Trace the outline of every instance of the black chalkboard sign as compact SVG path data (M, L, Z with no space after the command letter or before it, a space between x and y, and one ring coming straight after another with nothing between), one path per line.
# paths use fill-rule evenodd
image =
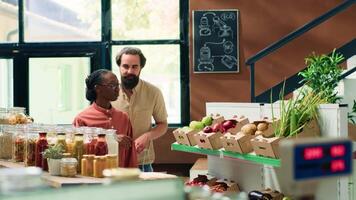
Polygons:
M238 32L238 10L207 10L203 11L199 10L200 11L193 11L193 38L194 42L193 51L194 73L216 73L237 72L239 71Z

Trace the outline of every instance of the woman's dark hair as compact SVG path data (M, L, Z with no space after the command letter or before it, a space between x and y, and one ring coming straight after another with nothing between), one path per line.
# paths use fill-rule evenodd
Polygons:
M95 86L102 83L103 79L103 75L108 74L106 73L111 73L111 71L104 69L100 69L93 72L85 79L86 87L86 99L91 102L89 103L91 104L96 100L97 96L95 89Z

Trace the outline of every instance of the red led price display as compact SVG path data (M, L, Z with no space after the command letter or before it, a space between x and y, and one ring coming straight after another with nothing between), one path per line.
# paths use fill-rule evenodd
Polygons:
M345 146L343 145L335 145L330 148L330 153L331 157L340 157L345 155Z
M345 170L345 161L343 160L335 160L331 161L331 163L330 168L331 172L339 172Z
M310 160L321 159L323 156L323 148L321 147L308 147L310 148L306 148L304 149L304 153L303 155L305 160Z

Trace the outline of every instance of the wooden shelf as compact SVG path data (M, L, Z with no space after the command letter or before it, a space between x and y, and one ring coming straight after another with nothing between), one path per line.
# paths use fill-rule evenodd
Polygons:
M197 146L192 146L182 145L175 142L171 145L171 149L173 150L192 153L196 153L200 154L218 156L223 157L234 158L236 159L248 161L258 164L268 165L276 167L280 167L280 160L278 159L269 158L255 155L254 153L244 154L237 153L233 152L225 151L222 149L216 150L204 149L200 148Z

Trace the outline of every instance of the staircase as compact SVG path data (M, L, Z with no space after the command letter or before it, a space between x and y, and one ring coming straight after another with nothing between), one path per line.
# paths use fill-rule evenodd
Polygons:
M248 59L245 64L250 66L250 84L251 102L269 103L277 101L279 99L279 95L285 82L284 94L287 95L291 93L303 85L300 82L303 78L296 73L285 80L281 80L281 82L269 89L255 96L255 63L260 60L264 57L274 52L291 41L324 22L341 12L353 6L356 2L356 0L346 0L334 8L287 35L278 41L275 42ZM344 101L345 103L351 101L348 99L356 99L354 95L356 95L356 88L355 79L351 77L356 76L354 72L356 71L356 65L353 57L356 55L356 38L352 38L349 42L345 41L346 43L342 46L337 49L336 52L341 53L346 59L350 59L347 71L342 74L340 80L344 80L340 84L340 92L343 91Z

